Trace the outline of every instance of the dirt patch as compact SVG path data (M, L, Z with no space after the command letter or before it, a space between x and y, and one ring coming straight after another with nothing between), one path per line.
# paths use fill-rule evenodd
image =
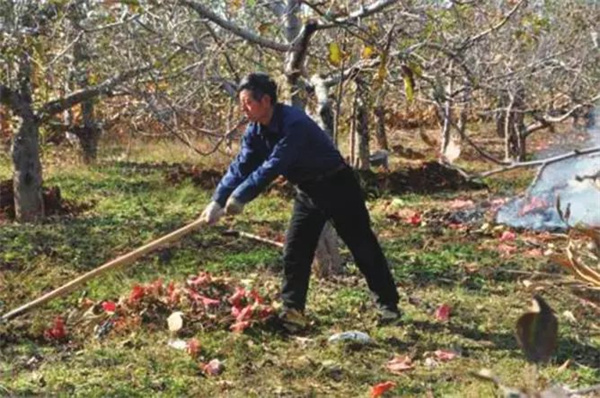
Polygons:
M77 203L73 201L66 200L62 198L60 188L57 186L43 188L43 199L45 216L74 216L92 207L92 203ZM9 179L0 181L0 221L5 220L15 220L15 211L13 185L13 181Z
M178 164L176 165L172 165L170 169L166 172L165 178L168 183L175 184L182 182L183 180L190 179L194 184L206 190L215 189L223 175L223 172L213 169L203 169L195 165Z
M398 194L410 192L419 193L430 193L443 191L479 189L487 188L484 184L467 180L459 173L436 162L427 162L418 167L385 172L365 171L356 171L363 187L370 195L377 195L385 192L393 194ZM202 169L198 166L186 165L178 165L167 171L165 177L168 183L174 184L190 178L194 184L206 190L215 189L224 173L214 169ZM294 187L283 178L278 178L268 187L267 192L275 192L286 195L294 195Z
M389 172L357 171L357 172L366 191L371 194L379 192L385 192L393 194L399 194L411 192L416 193L431 193L443 191L449 191L479 189L484 189L487 185L477 182L468 180L455 170L446 167L436 162L427 162L417 167L392 171Z

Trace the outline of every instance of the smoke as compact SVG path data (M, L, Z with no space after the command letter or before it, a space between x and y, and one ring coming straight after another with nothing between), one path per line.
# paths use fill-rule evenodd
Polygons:
M518 228L524 228L536 230L565 230L568 226L561 220L556 205L559 198L561 212L570 214L567 221L570 226L579 224L600 227L600 152L572 158L548 165L540 171L534 184L527 190L524 196L511 201L499 210L496 216L496 222ZM597 109L592 116L592 122L587 131L588 139L578 144L574 134L567 134L568 142L560 143L558 149L563 148L559 153L556 146L539 157L544 158L570 152L574 149L581 149L600 146L600 114ZM565 150L568 146L572 147Z

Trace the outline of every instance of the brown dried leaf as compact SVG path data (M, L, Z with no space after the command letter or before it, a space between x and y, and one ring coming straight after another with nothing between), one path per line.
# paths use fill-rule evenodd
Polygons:
M406 371L414 368L411 358L407 355L397 355L386 364L386 368L391 372L397 374L401 374Z

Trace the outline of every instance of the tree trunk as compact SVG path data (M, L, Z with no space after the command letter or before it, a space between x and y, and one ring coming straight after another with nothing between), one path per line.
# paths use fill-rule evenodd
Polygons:
M382 150L389 151L389 146L386 134L385 123L385 109L382 104L378 104L374 109L374 113L376 117L376 132L375 136L378 148L378 149Z
M93 164L97 159L98 144L101 134L101 130L95 122L91 122L90 124L86 124L81 128L74 129L75 133L78 138L81 150L82 161L86 164ZM82 104L83 107L86 104Z
M13 133L11 123L11 113L8 107L0 105L0 149L8 154L11 146Z
M331 275L341 274L343 270L337 235L331 224L327 221L321 235L313 264L316 275L320 278L325 278ZM316 75L312 77L311 81L314 86L318 104L314 118L324 131L333 139L333 113L330 100L329 99L328 90L320 76Z
M524 123L524 109L525 105L524 96L524 91L517 88L516 93L506 92L501 95L499 108L502 110L496 115L496 127L497 135L504 138L505 142L505 159L511 161L521 161L525 160L526 152L526 127Z
M303 59L299 61L294 59L298 54L292 51L287 54L286 65L286 76L290 91L290 101L292 106L304 109L304 102L300 95L300 91L298 85L298 80L301 73L302 65L304 61ZM301 22L297 14L300 8L300 0L287 0L286 8L284 16L285 22L286 41L290 43L299 38L301 27Z
M356 169L363 170L369 170L370 166L369 157L369 132L367 107L368 101L368 91L363 81L357 78L356 81L357 82L356 87L356 124L356 143L357 149L355 152L357 155L354 165Z
M42 170L39 153L39 127L32 113L30 117L23 118L22 123L17 134L13 141L12 150L13 168L14 166L13 183L16 220L20 222L31 222L43 217L44 213L42 193Z
M453 116L452 101L449 97L453 90L453 79L450 77L446 90L443 108L441 112L443 119L442 128L440 153L442 158L451 164L460 156L461 150L460 135L456 133L452 127L452 120ZM453 65L451 63L450 69L451 71Z
M316 30L316 23L308 21L301 31L300 26L300 21L297 14L300 9L300 0L287 0L285 19L286 21L286 38L289 43L299 40L301 44L298 49L287 54L287 59L285 67L285 72L291 94L291 105L304 109L305 105L304 101L300 95L299 78L301 76L310 38ZM332 274L337 274L341 273L342 267L337 238L334 230L328 222L322 232L315 255L315 259L313 265L316 275L321 278L326 277ZM327 89L325 88L325 98L321 98L325 105L329 107L327 96ZM333 126L328 126L323 130L331 132ZM321 119L320 123L325 124L329 122ZM320 116L321 111L317 112Z
M326 278L332 275L337 275L341 274L343 270L342 261L339 249L339 245L336 232L330 222L327 222L324 227L318 244L313 263L313 267L318 278Z
M311 79L311 82L314 88L317 101L317 108L314 117L315 120L324 131L333 139L334 116L329 95L328 89L322 77L318 75L314 75Z
M34 221L44 216L44 211L42 193L42 171L39 148L39 127L37 119L33 110L31 80L32 68L30 54L24 53L20 58L18 75L19 89L19 104L11 104L21 120L21 124L12 144L12 157L14 170L13 181L16 220L20 222L27 222Z
M101 130L94 117L94 99L89 99L81 102L81 120L72 120L73 126L73 130L79 141L81 152L81 156L84 163L89 164L94 163L97 158L98 143L101 135ZM73 70L71 76L71 80L78 89L85 89L89 87L88 71L87 64L89 60L89 49L86 36L82 36L73 46ZM81 21L86 16L84 10L74 7L70 16L71 22L77 31Z

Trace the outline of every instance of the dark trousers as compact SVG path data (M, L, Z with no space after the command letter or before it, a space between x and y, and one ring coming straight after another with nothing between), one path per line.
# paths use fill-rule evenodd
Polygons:
M351 252L358 267L365 277L369 288L375 295L378 304L395 310L399 299L395 284L382 250L371 228L369 216L360 186L351 168L345 168L331 176L320 181L309 182L300 184L287 234L284 252L284 276L282 294L284 306L304 311L309 282L311 267L319 238L326 221L330 220L337 232Z

